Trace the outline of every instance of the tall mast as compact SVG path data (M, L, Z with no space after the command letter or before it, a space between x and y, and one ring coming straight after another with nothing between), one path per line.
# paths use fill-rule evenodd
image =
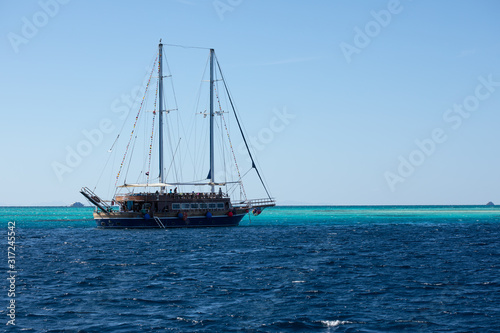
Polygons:
M159 60L158 64L159 64L158 70L159 84L158 91L159 89L159 96L158 94L159 100L159 177L160 183L165 183L163 169L163 86L162 63L162 47L163 45L160 38L159 49Z
M214 49L210 49L210 182L212 183L211 188L211 193L215 192L214 183L214 125L214 115L213 104L214 76Z

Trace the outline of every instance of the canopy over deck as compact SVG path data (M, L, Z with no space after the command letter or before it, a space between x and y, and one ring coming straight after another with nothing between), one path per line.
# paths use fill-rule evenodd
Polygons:
M142 184L138 183L140 184L126 184L118 186L116 187L120 188L124 188L139 187L164 187L173 186L173 185L165 183L158 183Z

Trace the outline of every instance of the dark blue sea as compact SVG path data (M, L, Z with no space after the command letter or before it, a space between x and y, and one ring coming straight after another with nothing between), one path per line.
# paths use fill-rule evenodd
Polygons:
M500 332L500 208L487 206L400 207L278 207L266 210L259 216L245 219L238 228L137 230L103 230L94 227L91 208L9 207L0 208L1 234L0 250L1 266L0 327L13 332L370 332ZM15 276L15 297L9 297L8 234L8 221L15 221ZM8 325L9 303L15 299L15 326Z

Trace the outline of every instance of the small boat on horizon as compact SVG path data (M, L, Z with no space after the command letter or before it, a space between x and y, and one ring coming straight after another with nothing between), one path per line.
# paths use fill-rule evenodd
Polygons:
M172 110L167 110L164 105L164 78L172 76L163 74L163 45L160 39L157 58L154 63L145 92L146 96L154 69L158 67L158 75L150 128L150 136L145 151L149 150L149 154L138 159L143 168L139 172L142 182L128 183L122 172L126 163L134 160L133 153L137 138L136 125L144 113L142 101L116 178L115 191L112 200L103 200L87 187L83 187L80 192L88 201L96 207L93 215L98 228L160 228L237 226L246 214L259 215L264 208L275 206L275 201L271 196L261 176L244 135L242 127L213 49L209 49L210 84L209 91L209 133L207 146L209 147L209 171L206 179L185 181L167 181L167 174L176 156L177 150L172 152L172 161L168 170L164 162L165 142L165 119ZM224 90L227 94L228 99L251 164L250 170L254 170L267 196L267 198L248 200L243 184L243 178L248 172L241 176L236 161L236 157L228 131L229 146L237 173L235 180L216 180L214 139L215 133L215 117L221 117L221 127L227 131L226 121L220 103L216 85L216 81L222 81ZM152 151L157 144L158 177L150 177L154 172L151 167ZM240 200L233 199L237 189L239 189ZM215 98L219 104L218 111L214 111ZM215 78L217 68L220 77ZM202 116L207 117L206 111Z

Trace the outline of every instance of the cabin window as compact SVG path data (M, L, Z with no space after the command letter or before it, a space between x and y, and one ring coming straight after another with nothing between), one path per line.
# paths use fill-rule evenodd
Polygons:
M217 203L217 208L220 209L224 209L224 203Z
M208 204L204 203L200 203L199 205L200 209L207 209L208 208Z
M216 204L214 203L210 203L208 204L209 208L214 209L216 208Z
M181 208L184 209L189 209L190 208L190 204L188 203L183 203L182 205L181 203Z
M180 208L180 204L178 203L173 203L172 205L172 209L175 210L181 209Z
M198 204L196 203L191 203L191 209L198 209Z

